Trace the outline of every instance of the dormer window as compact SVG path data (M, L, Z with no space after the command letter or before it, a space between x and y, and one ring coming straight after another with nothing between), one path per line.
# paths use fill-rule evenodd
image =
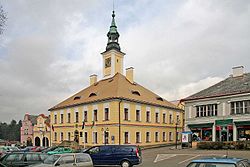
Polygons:
M76 96L75 95L74 100L78 100L82 97L80 96Z
M97 96L96 93L92 93L88 96L90 97Z
M132 94L140 96L140 93L137 91L132 91Z
M157 100L162 101L163 101L163 98L159 97L156 97Z

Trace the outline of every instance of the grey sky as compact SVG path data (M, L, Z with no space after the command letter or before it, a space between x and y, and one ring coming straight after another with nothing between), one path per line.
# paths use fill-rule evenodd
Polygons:
M232 66L242 65L245 67L245 72L250 72L249 54L250 50L250 0L229 0L225 1L209 0L205 1L199 0L187 0L183 1L167 0L140 0L136 1L130 0L117 0L115 3L116 21L120 35L120 44L122 51L126 53L125 60L125 67L133 66L135 70L135 81L170 101L186 97L219 81L229 76ZM96 73L101 80L102 58L100 54L105 49L107 41L106 35L111 22L112 0L22 0L0 0L2 5L8 16L7 26L5 32L0 37L0 121L9 121L13 119L22 119L25 113L35 114L44 113L48 115L48 109L71 95L88 86L90 74Z

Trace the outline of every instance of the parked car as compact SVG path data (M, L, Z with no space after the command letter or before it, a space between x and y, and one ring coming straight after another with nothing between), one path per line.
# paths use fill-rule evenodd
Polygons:
M74 166L81 167L93 167L93 163L89 154L81 153L69 153L65 154L58 154L50 155L42 164L32 165L34 167L52 167L56 166L65 167L76 167Z
M4 156L5 154L16 151L21 151L17 148L19 147L5 146L0 146L0 158Z
M88 149L84 152L90 154L91 157L93 162L94 166L103 165L119 165L123 167L131 167L131 166L140 164L142 161L141 152L138 146L134 145L103 145L99 146L95 146Z
M58 148L60 147L58 146L52 146L54 147L49 147L41 151L43 153L48 153L49 151L53 151Z
M8 167L4 165L5 164L0 163L0 167Z
M58 154L71 153L74 151L70 148L59 147L55 149L55 150L47 152L47 154L51 155L54 154Z
M0 159L1 163L9 167L21 167L30 165L35 164L41 163L49 156L46 154L37 153L29 152L12 152L14 153L9 153L5 155L5 156Z
M249 167L248 161L247 159L233 158L201 158L203 159L198 159L191 161L191 163L186 167Z

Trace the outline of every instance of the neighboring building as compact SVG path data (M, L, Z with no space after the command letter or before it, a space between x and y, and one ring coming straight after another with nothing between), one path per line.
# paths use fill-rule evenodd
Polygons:
M51 124L53 124L52 139L53 145L57 145L64 140L75 141L82 145L90 146L98 144L125 144L152 145L174 143L176 138L176 127L178 132L182 132L183 120L183 111L171 103L135 82L133 75L134 69L131 67L126 69L126 76L123 75L123 71L124 57L125 53L121 52L118 40L119 36L115 22L115 15L113 11L111 27L108 33L108 43L105 52L102 53L103 59L103 79L97 82L97 75L90 75L90 86L86 88L53 107L49 109L51 118ZM84 121L85 126L82 125Z
M244 73L243 65L239 67L234 67L232 75L226 79L208 88L197 93L182 100L185 102L185 126L186 130L190 130L198 136L203 140L222 141L250 140L250 73Z
M183 110L185 109L185 105L183 101L179 100L174 100L176 101L169 101L178 107L179 108Z
M22 122L22 126L20 130L21 131L20 135L21 133L21 144L27 146L32 146L33 144L33 130L35 123L36 125L36 120L38 116L33 115L25 114L24 119Z
M51 133L50 124L50 119L49 117L44 115L45 114L40 114L37 118L37 123L38 124L34 125L34 132L33 136L35 137L33 139L34 143L32 143L36 146L42 146L46 147L50 146Z

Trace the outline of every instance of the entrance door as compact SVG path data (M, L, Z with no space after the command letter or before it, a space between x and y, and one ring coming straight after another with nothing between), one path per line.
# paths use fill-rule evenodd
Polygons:
M75 142L79 143L79 131L75 130L74 135L74 140Z
M37 137L35 139L35 146L41 146L40 143L40 139L41 138Z

